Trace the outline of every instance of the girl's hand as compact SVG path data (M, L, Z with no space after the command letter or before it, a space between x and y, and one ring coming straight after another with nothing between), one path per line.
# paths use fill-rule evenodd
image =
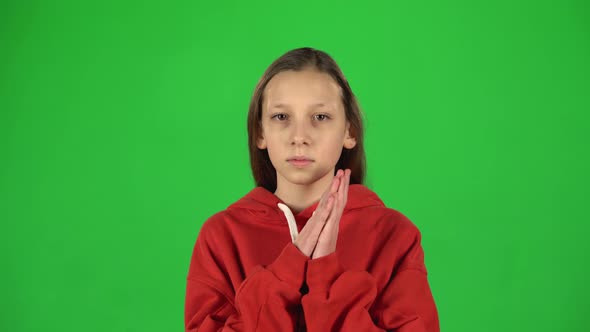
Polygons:
M344 171L338 170L336 177L340 178L338 190L335 195L335 201L329 217L325 224L317 241L317 244L312 255L312 259L319 258L333 253L336 249L336 245L338 237L338 232L340 223L340 219L347 201L347 197L350 179L351 169L347 169Z
M330 186L322 196L318 205L311 218L307 222L293 244L304 254L309 257L311 257L321 232L325 224L332 209L335 199L334 195L337 191L339 186L340 177L334 176Z

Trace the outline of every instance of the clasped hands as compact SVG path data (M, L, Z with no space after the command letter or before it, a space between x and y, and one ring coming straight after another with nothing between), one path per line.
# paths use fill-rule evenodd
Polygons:
M329 187L322 196L315 211L295 240L294 245L305 255L314 259L328 255L332 253L336 250L336 246L340 221L347 199L351 169L344 170L339 169L333 179Z

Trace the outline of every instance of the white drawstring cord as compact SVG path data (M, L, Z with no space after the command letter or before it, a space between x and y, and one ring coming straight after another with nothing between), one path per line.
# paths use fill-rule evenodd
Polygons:
M286 217L289 228L292 241L294 243L298 235L298 231L294 216L292 212L289 208L289 207L284 204L280 203L278 203L278 207L282 210Z

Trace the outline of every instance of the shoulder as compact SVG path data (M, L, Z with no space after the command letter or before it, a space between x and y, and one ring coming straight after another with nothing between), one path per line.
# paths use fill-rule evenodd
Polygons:
M212 241L216 238L225 237L228 233L228 214L227 210L221 210L208 217L203 223L200 228L198 233L198 237L204 239L208 241Z
M384 237L385 241L399 249L409 249L409 248L420 244L422 235L420 230L418 227L407 215L396 209L387 207L383 207L377 220L375 226L380 236Z
M379 209L378 213L378 217L376 220L377 224L384 229L395 230L396 232L411 233L420 233L419 229L413 221L405 214L396 209L391 208L383 206Z
M421 244L421 232L417 226L407 215L396 209L385 207L381 207L379 216L373 225L379 243L381 244L380 249L382 253L394 261L394 265L398 271L403 269L410 268L417 269L426 272L423 261L423 250Z

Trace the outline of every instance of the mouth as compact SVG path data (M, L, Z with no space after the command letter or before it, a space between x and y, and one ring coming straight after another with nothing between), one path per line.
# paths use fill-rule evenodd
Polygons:
M291 165L298 167L303 167L308 165L312 163L314 161L309 158L305 157L294 157L296 158L291 158L287 160Z
M306 156L295 156L287 159L287 161L314 161L314 160Z

